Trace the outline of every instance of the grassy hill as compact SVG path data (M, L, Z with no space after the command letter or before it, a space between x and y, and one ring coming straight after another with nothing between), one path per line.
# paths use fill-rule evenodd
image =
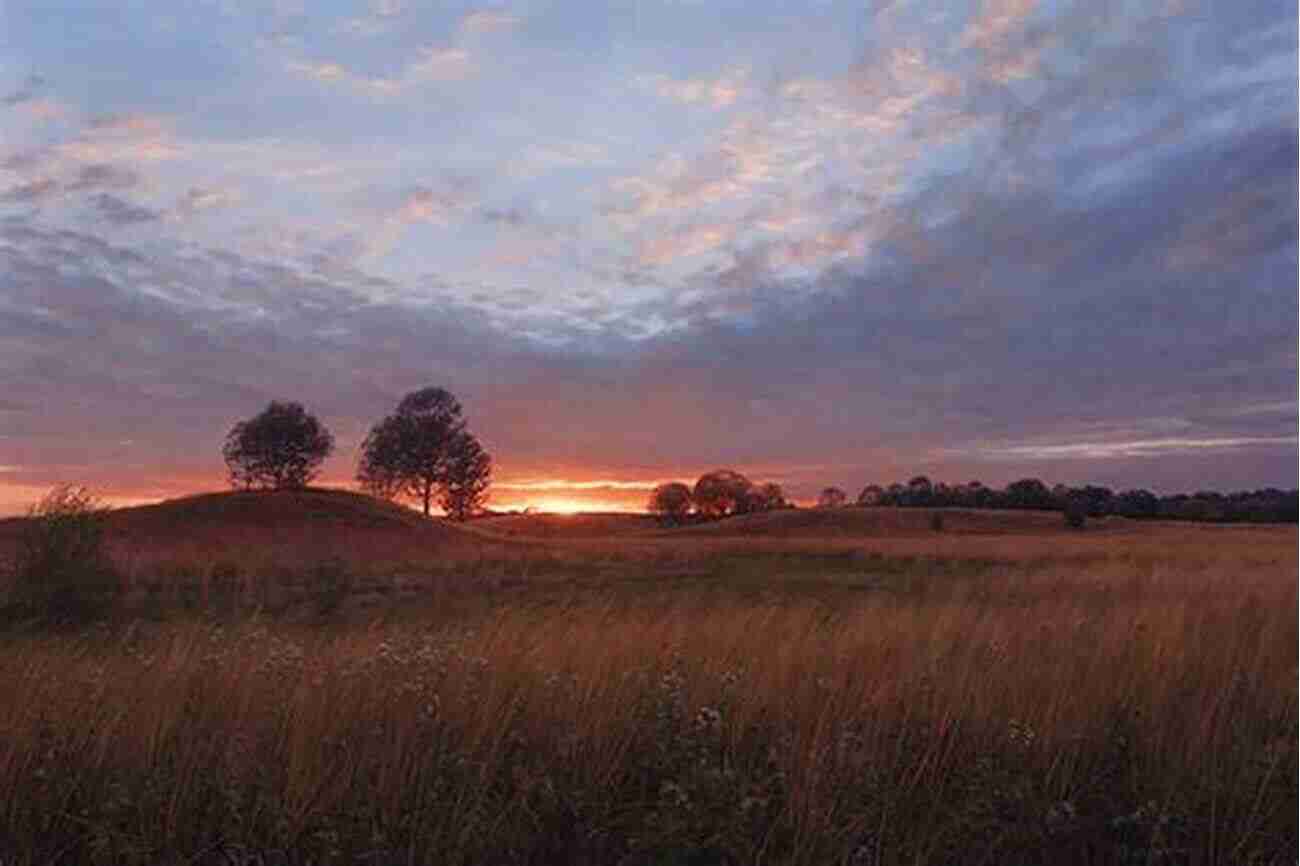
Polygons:
M106 519L108 546L115 560L130 572L151 572L177 563L224 562L256 567L279 564L298 565L332 559L341 560L352 566L463 558L503 544L441 519L430 519L402 506L349 491L309 488L295 491L236 491L200 494L154 504L111 510ZM26 517L0 521L0 558L12 554Z

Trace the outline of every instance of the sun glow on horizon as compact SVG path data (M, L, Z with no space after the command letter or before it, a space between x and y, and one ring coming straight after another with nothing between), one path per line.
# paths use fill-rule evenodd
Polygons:
M593 499L555 495L537 496L501 504L489 503L489 508L496 510L528 510L541 513L568 514L603 512L638 513L642 510L631 503L611 500Z

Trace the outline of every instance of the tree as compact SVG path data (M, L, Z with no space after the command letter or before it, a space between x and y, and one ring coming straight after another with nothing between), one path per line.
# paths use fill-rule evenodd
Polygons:
M486 500L491 472L491 457L472 434L463 431L451 444L445 479L439 493L439 503L449 518L461 521L480 511Z
M831 486L823 489L820 494L817 501L817 507L822 508L838 508L844 505L847 499L846 493L838 487Z
M226 437L223 453L232 486L248 489L257 488L285 489L302 488L317 475L320 466L333 450L334 440L330 432L297 402L273 402L257 416L234 425Z
M884 491L879 485L873 484L869 484L862 489L856 501L859 506L872 506L880 504Z
M902 504L910 506L930 506L933 495L933 485L929 478L923 475L918 475L910 479L907 483Z
M1014 509L1027 509L1050 510L1056 508L1051 491L1041 480L1034 478L1027 478L1009 484L1005 490L1005 497L1007 506Z
M692 490L686 484L679 482L670 482L656 486L651 494L647 507L650 512L659 516L664 519L675 522L684 519L688 514L692 506Z
M749 479L737 472L723 469L713 471L701 476L697 481L693 491L693 497L696 509L702 514L708 517L720 518L730 514L745 513L751 510L753 486Z
M751 492L750 501L751 511L766 511L783 509L790 507L785 498L783 488L775 482L767 482L757 487Z
M452 394L442 388L430 387L405 395L393 413L374 426L362 443L357 478L367 492L389 499L404 495L420 502L426 517L436 499L454 519L466 517L484 501L490 472L490 457L467 429L460 404Z

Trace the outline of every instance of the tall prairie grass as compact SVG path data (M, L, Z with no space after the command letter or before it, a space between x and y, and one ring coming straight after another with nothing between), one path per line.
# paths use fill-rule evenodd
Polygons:
M1297 843L1297 602L1294 560L1232 568L1230 557L1036 560L1027 568L984 560L817 558L792 553L733 562L722 553L709 562L632 559L592 570L586 582L483 596L483 604L443 607L437 599L408 614L311 625L253 618L139 622L62 635L10 634L0 652L0 863L888 864L973 863L1269 864L1294 862Z

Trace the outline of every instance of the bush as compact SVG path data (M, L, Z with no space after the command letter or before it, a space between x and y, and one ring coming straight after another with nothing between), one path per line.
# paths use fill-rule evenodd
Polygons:
M13 601L26 613L57 621L85 620L101 613L113 600L119 581L105 549L105 518L107 511L84 487L61 486L55 488L30 510L20 538L15 573Z
M1084 529L1088 514L1087 503L1078 498L1071 498L1064 506L1063 514L1065 525L1072 529Z

